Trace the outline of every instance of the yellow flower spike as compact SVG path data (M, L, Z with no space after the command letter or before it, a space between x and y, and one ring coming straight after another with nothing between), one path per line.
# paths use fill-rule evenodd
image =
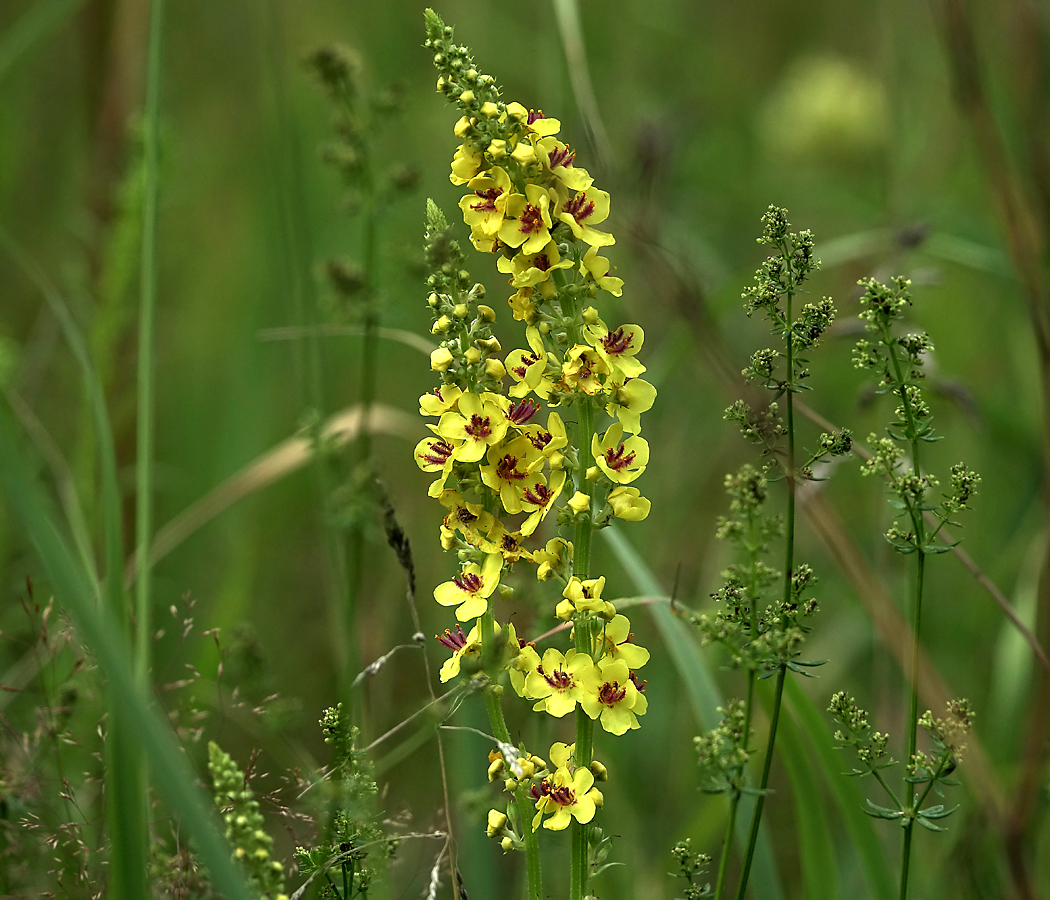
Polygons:
M594 246L607 246L615 243L615 238L610 234L595 230L593 226L601 223L608 217L610 204L608 193L591 187L577 193L560 206L557 218L569 225L575 238Z
M521 530L522 535L526 537L534 533L542 520L549 512L555 501L561 493L566 480L566 473L562 471L557 471L552 473L550 484L546 484L546 480L542 475L534 476L532 480L525 485L522 491L522 508L530 513L527 519L522 523Z
M644 338L643 330L638 325L625 325L610 331L600 320L596 325L584 327L584 337L592 346L609 368L623 380L635 378L645 372L645 367L636 359L636 355L641 348Z
M450 180L453 184L459 186L467 184L477 175L484 163L483 155L475 150L468 144L463 144L457 150L452 162Z
M471 229L473 235L485 238L491 238L498 234L503 224L508 198L513 197L510 177L502 167L494 166L470 180L468 187L473 191L460 199L459 206L463 214L464 221Z
M646 711L645 698L637 689L630 676L629 666L622 660L604 659L580 676L585 690L579 702L590 719L599 719L604 730L615 735L621 735L630 730L640 728L637 717Z
M603 659L623 661L631 670L640 668L648 662L650 658L649 650L632 643L633 635L630 631L630 621L625 615L619 614L606 623L599 636L599 640Z
M544 652L540 665L525 677L525 697L538 701L534 706L536 711L544 710L554 717L563 717L574 710L582 692L581 674L594 665L590 656L571 649L565 655L552 647Z
M621 442L623 427L618 423L614 423L600 440L596 433L592 441L592 452L597 464L605 475L618 484L627 484L637 479L644 471L648 462L649 454L648 444L642 437L632 436Z
M591 246L584 255L580 265L581 274L589 275L600 288L618 298L622 295L623 280L608 274L611 267L609 260L598 255L596 246Z
M551 241L550 230L552 223L550 211L551 197L548 190L537 185L527 183L524 195L516 193L510 194L506 201L505 216L498 233L499 241L513 248L521 248L521 252L527 254L536 254Z
M482 567L472 563L465 565L459 575L435 588L434 593L435 600L440 604L446 606L458 605L456 616L461 621L467 621L485 614L488 604L488 598L498 586L504 558L498 554L489 554Z
M458 412L447 412L442 415L436 429L438 434L453 443L457 443L456 459L463 462L477 462L484 456L488 447L498 444L503 440L507 430L507 423L498 406L491 402L483 402L478 395L468 392L459 397Z
M635 435L640 433L640 414L649 410L654 404L657 394L655 387L648 382L638 378L622 378L607 382L606 387L609 393L610 401L605 408L610 417L618 418L625 431Z

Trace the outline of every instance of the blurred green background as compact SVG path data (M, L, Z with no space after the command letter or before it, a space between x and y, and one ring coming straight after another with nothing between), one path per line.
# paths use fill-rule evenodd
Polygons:
M794 226L813 230L824 266L810 289L835 298L840 320L812 361L810 407L862 439L892 412L849 363L857 327L857 278L903 274L913 279L913 324L935 340L928 378L942 442L930 448L929 465L946 482L948 465L963 458L985 479L964 533L966 550L1030 623L1034 621L1044 522L1039 361L1028 312L969 124L954 102L942 6L901 2L578 3L598 120L586 121L553 5L449 1L437 9L511 98L563 120L562 134L612 199L610 257L627 286L602 317L644 327L646 365L661 394L645 425L653 462L638 485L654 504L648 521L622 529L663 587L694 608L706 608L728 558L712 536L726 505L721 479L754 455L721 413L742 391L737 375L753 350L771 344L763 322L744 318L739 295L761 258L758 219L769 203L787 207ZM319 149L332 139L332 108L304 59L320 45L356 47L373 90L397 86L403 107L375 127L374 158L380 176L414 166L419 185L380 209L378 275L381 325L429 336L421 251L424 198L433 196L452 221L460 191L448 183L455 115L436 92L418 5L397 1L182 0L168 5L164 32L158 280L156 515L160 527L308 422L351 406L358 395L359 336L305 337L302 330L344 321L321 268L328 257L360 258L361 220ZM57 286L87 336L107 392L126 497L128 553L133 544L141 113L148 4L139 0L6 0L0 7L0 224ZM291 803L281 772L327 759L315 720L337 698L333 631L338 579L326 550L336 516L354 504L345 484L326 497L311 465L251 494L190 535L155 567L156 684L201 674L195 686L160 693L167 704L208 710L202 727L244 763L257 746L259 782ZM997 897L1048 888L1044 778L1021 780L1029 731L1031 654L990 597L952 556L932 560L922 641L950 692L974 701L985 791L966 789L946 835L920 834L915 897ZM602 897L675 897L670 848L680 837L717 854L725 801L697 793L691 738L701 727L655 625L640 609L632 618L638 641L653 650L643 729L597 746L611 773L603 816L615 835L612 859L627 863L595 881ZM906 570L880 536L891 520L882 490L849 461L834 470L811 509L870 569L857 574L802 520L799 555L817 570L822 609L806 656L830 661L802 686L820 710L840 687L854 692L884 731L901 735L901 674L856 587L873 578L900 604ZM95 447L81 377L38 288L8 253L0 253L0 383L31 435L43 481L67 466L94 536L99 533ZM1046 98L1046 18L1029 34L1019 4L972 4L982 77L1007 146L1027 174ZM453 570L436 541L440 512L410 454L425 428L375 437L377 468L415 553L423 631L428 637L453 623L429 592ZM472 898L497 896L509 866L481 824L496 795L484 787L486 741L465 732L446 736L463 878ZM366 663L412 637L403 574L374 519L366 533L357 654ZM0 506L0 681L33 653L35 626L23 608L28 574L42 603L48 586L15 522ZM399 760L380 761L381 808L416 831L441 827L442 783L433 740ZM363 687L364 737L375 739L428 700L419 656L406 650ZM401 342L380 342L378 402L415 416L417 397L434 386L426 356ZM796 851L797 807L779 762L767 819L786 897L805 895ZM423 895L438 845L406 842L390 874L391 897ZM9 761L41 701L36 682L0 699ZM522 344L493 261L473 255L472 275L487 285L505 350ZM848 838L830 803L827 813L841 895L863 890ZM608 575L610 597L641 594L613 549L600 540L594 570ZM1023 875L1008 864L1002 830L1020 789L1032 803L1017 847ZM235 714L215 699L237 688L249 708L276 694L259 716ZM714 649L703 651L727 697L743 689ZM468 700L456 722L485 727L480 701ZM565 735L527 724L538 745ZM899 838L889 824L882 835L892 861ZM803 422L802 441L812 447L820 428ZM509 705L512 730L530 716ZM182 620L192 602L193 629L183 637ZM282 854L304 837L280 835ZM523 612L535 635L545 624Z

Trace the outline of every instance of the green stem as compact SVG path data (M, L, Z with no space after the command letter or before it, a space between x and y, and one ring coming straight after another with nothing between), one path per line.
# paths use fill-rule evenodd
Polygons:
M743 900L756 847L766 793L768 785L783 694L787 666L781 665L778 670L773 709L766 749L762 776L751 823L748 843L736 896L737 900Z
M589 398L582 398L579 407L578 449L578 467L577 489L592 499L594 486L586 477L586 472L594 463L591 444L594 431L594 410ZM589 826L574 820L572 824L572 838L570 884L570 900L583 900L587 892L589 869L587 833ZM587 514L578 518L575 526L574 541L573 574L583 579L588 578L593 527L593 510L588 507ZM576 736L574 759L576 766L588 767L592 760L593 722L579 706L576 711ZM575 645L578 652L592 654L592 639L591 616L587 614L575 620Z
M532 827L533 811L523 785L515 793L515 801L524 837L528 882L528 900L542 900L542 876L538 840L538 836ZM493 689L497 686L492 682L485 690L486 707L493 734L500 741L506 744L511 744L510 735L503 712L499 693ZM497 648L493 647L494 631L494 618L490 603L486 613L481 617L482 639L481 657L483 661L494 657Z
M921 617L921 606L926 554L920 548L917 552L915 592L911 621L911 637L912 643L909 679L910 683L908 743L908 750L905 765L909 765L916 752L918 723L918 694L919 640ZM900 900L906 900L908 892L908 882L914 818L910 818L904 827L901 869ZM909 780L906 784L906 809L915 814L915 784Z
M729 858L729 849L732 843L735 827L736 817L740 796L739 790L734 790L730 803L729 813L718 870L715 895L716 900L721 900L724 890Z

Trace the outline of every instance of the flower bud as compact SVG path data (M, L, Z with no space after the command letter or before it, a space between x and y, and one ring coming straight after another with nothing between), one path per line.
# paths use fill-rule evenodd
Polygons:
M497 338L493 337L481 338L476 341L479 346L483 348L489 353L499 353L502 348Z
M437 294L432 292L427 299L427 303L429 307L434 308L438 306L440 302L439 298Z
M453 313L456 317L462 319L466 318L469 313L469 307L463 303L459 303L454 306Z
M487 376L497 381L501 380L506 374L506 369L503 363L499 359L493 358L486 360L485 368L485 372Z
M454 133L456 137L461 139L466 136L471 126L471 122L469 118L464 115L457 122L454 127Z
M592 760L589 768L593 775L596 782L603 782L608 780L608 770L602 763L597 760Z
M433 334L446 333L449 331L452 325L452 321L447 315L443 315L434 322L431 331Z
M490 837L495 837L504 834L508 820L506 814L492 808L488 814L486 834Z
M468 364L475 364L479 362L481 358L481 351L475 346L471 346L464 352L464 358Z
M552 470L561 469L565 467L566 457L561 451L554 451L549 458L549 463Z
M456 542L457 538L455 531L441 524L440 529L440 543L443 550L447 551L452 549Z
M506 601L506 600L510 600L514 593L513 587L506 585L501 585L499 589L501 598Z
M568 500L567 504L574 513L579 514L589 511L591 502L590 497L582 492L578 491Z
M501 847L504 852L508 852L514 848L514 843L513 839L509 837L504 837L501 841Z
M489 781L492 782L498 780L505 768L505 762L502 757L498 757L490 763L487 772Z
M493 139L488 146L488 153L493 160L498 160L506 156L506 141L501 139Z
M431 369L438 372L446 372L454 360L454 356L447 347L441 347L431 353Z
M496 317L495 311L490 306L484 305L478 305L476 308L478 317L482 322L489 323L494 322Z
M601 476L601 470L596 466L590 466L586 471L585 476L586 480L594 482L598 480Z
M482 115L488 118L495 118L498 114L499 110L496 104L488 100L487 102L483 103L480 110Z
M582 316L584 324L589 325L595 325L599 320L599 316L597 310L592 306L587 306L582 312Z
M470 104L474 102L475 98L474 92L471 90L465 90L459 95L459 99L461 103L466 104Z

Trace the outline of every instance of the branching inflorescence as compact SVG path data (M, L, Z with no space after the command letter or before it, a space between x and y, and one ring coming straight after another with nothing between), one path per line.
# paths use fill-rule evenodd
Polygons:
M490 778L502 778L514 801L489 815L488 832L506 848L527 851L531 898L540 896L536 827L559 831L573 824L571 897L582 898L591 866L587 826L603 798L593 783L606 775L591 753L594 722L615 736L636 728L647 707L643 681L635 674L650 654L633 642L628 619L602 596L605 580L589 573L592 532L615 518L634 522L647 517L651 503L632 485L648 465L649 445L640 435L640 414L651 408L657 391L641 377L642 328L632 324L609 328L593 304L601 290L620 297L623 284L600 251L615 241L603 228L609 214L610 198L575 161L575 152L558 138L560 122L515 102L505 103L493 77L478 72L467 48L453 43L453 31L428 9L426 47L434 53L439 91L463 113L453 129L461 142L452 162L451 182L467 190L459 204L474 249L493 256L514 291L508 301L514 319L525 324L525 348L505 352L493 332L496 311L483 303L485 288L472 282L461 247L435 203L428 201L426 241L430 306L440 344L430 359L441 385L420 399L421 414L438 420L414 451L419 468L438 476L428 491L447 510L439 533L443 549L459 554L460 572L433 592L438 603L455 608L458 621L475 623L465 632L459 623L438 639L454 653L441 670L442 681L469 674L485 686L490 721L500 749L490 761ZM496 601L513 595L505 580L510 567L533 564L539 581L557 581L563 590L554 614L572 625L572 648L540 650L517 637L513 625L495 622ZM512 744L502 711L500 677L506 671L516 694L531 702L533 710L559 718L575 713L576 741L551 746L549 763ZM567 532L540 545L536 536L549 518ZM603 430L595 430L597 416L611 420Z

